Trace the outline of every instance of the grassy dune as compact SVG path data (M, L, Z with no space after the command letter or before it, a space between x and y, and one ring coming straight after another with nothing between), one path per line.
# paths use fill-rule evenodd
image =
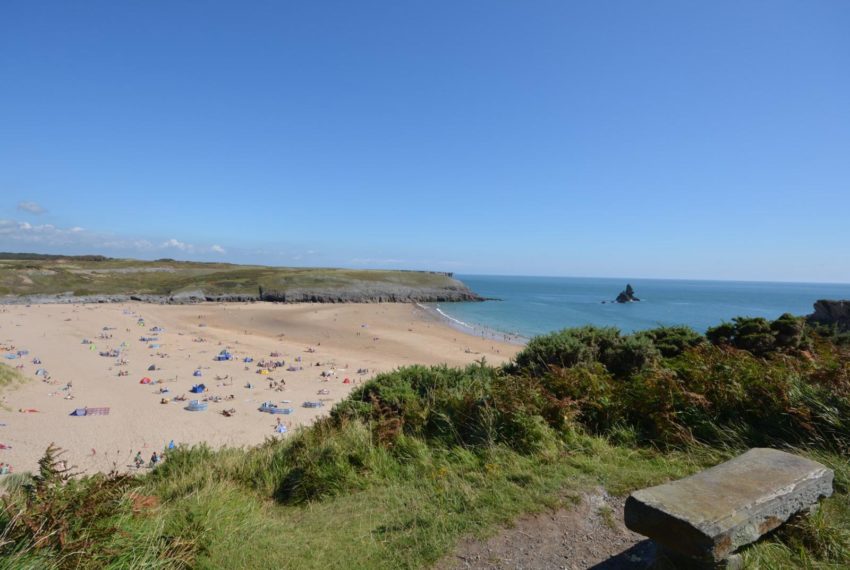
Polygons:
M850 348L832 338L819 335L800 320L786 315L774 322L745 318L710 330L706 337L684 328L666 328L623 336L615 329L574 328L535 339L507 366L498 369L483 362L461 369L413 366L377 376L335 407L330 417L289 437L248 449L177 448L156 470L142 477L96 476L73 479L59 469L54 449L47 454L35 479L11 492L3 512L0 563L10 568L112 567L179 568L419 568L433 566L465 536L486 536L519 515L572 504L580 493L601 485L615 495L689 474L756 446L774 446L814 458L836 470L835 493L816 515L790 525L744 552L748 568L842 568L850 566Z
M284 291L292 289L349 289L378 284L403 286L416 288L427 287L441 288L457 284L444 274L409 271L337 269L325 268L291 268L177 261L172 260L144 261L128 259L93 259L85 257L63 257L43 259L11 259L0 254L0 295L54 295L72 291L74 295L142 294L169 295L185 291L203 290L206 294L257 294L259 286L269 291Z
M0 393L9 388L12 388L27 381L28 379L16 369L1 362L0 363Z

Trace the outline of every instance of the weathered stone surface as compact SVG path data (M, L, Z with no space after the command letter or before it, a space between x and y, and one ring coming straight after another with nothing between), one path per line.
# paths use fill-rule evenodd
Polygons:
M834 324L843 330L850 330L850 300L817 300L814 305L814 312L808 316L808 320L818 323L831 325Z
M633 289L631 285L627 283L626 289L618 294L618 295L615 299L617 303L623 303L636 302L641 300L636 297Z
M142 294L122 294L77 296L70 292L54 295L0 296L0 304L95 303L118 303L132 301L160 304L191 304L205 302L253 302L262 301L286 303L301 303L305 302L326 303L429 302L485 301L485 299L469 289L460 281L452 279L446 286L429 286L415 287L391 283L364 283L342 288L288 289L279 291L266 290L258 286L258 294L210 294L200 290L183 291L168 295Z
M818 499L832 495L833 471L818 463L789 453L757 447L729 461L687 478L632 493L625 504L624 521L628 528L652 539L666 549L698 561L710 563L723 561L738 549L781 525L793 515L817 505Z

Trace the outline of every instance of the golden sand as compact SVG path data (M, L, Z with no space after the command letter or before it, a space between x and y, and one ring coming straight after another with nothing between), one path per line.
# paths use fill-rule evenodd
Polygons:
M12 448L0 450L0 462L11 464L15 472L32 470L51 441L66 450L65 460L83 471L127 470L140 450L145 460L173 440L177 444L209 443L213 447L255 445L270 437L286 437L275 432L278 417L291 430L329 412L333 404L346 396L352 388L379 373L412 363L463 365L485 358L491 363L502 363L517 353L517 346L460 333L412 304L279 305L269 304L210 304L183 306L130 303L103 305L56 305L4 306L0 311L0 353L30 351L17 360L2 360L6 365L19 366L29 382L17 388L5 389L0 417L0 442ZM271 415L257 410L266 401L295 410L289 415ZM207 411L186 411L188 400L217 397L222 401L208 401ZM70 416L77 408L109 408L108 415ZM265 360L285 361L286 365L261 375L258 363ZM213 359L224 348L232 353L234 360L218 362ZM196 396L188 391L196 382L206 384L207 392ZM323 407L312 409L302 407L305 401L322 401ZM42 367L50 375L49 382L35 374ZM119 358L99 355L111 350L121 350ZM233 409L236 413L228 418L220 412ZM157 383L140 384L145 376ZM157 337L157 341L141 341L141 337ZM187 401L173 401L184 394Z

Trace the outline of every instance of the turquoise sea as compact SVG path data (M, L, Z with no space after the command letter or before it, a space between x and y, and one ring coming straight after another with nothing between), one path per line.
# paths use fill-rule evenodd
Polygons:
M811 314L813 303L819 299L850 299L850 284L818 284L638 279L536 277L455 275L477 293L502 300L479 303L443 303L432 306L463 328L513 334L526 338L563 328L590 324L617 327L626 332L664 325L688 325L703 333L708 327L737 316L759 316L773 319L785 312L800 315ZM625 304L610 303L627 283L631 283L640 302Z

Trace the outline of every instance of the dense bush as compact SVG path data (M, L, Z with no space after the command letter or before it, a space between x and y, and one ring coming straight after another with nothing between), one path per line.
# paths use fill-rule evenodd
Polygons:
M660 327L636 333L637 337L648 337L663 356L667 358L677 356L689 348L695 347L706 342L705 337L687 326L673 326L671 327Z
M597 362L603 363L613 374L627 375L634 372L657 361L661 354L650 336L641 334L622 336L617 328L585 326L580 328L567 329L554 333L537 337L531 340L523 351L518 354L512 364L506 367L506 371L513 374L541 377L552 370Z
M758 445L781 443L807 444L837 450L850 450L850 428L843 419L850 416L850 359L845 349L825 339L815 344L803 320L785 314L774 322L758 318L740 318L710 330L710 342L687 327L665 327L623 336L616 329L588 327L568 329L534 339L501 371L480 364L463 369L412 367L381 376L361 388L333 411L335 417L357 418L371 422L377 441L391 446L399 434L421 438L443 445L477 446L502 443L519 450L544 446L551 434L565 433L576 423L593 432L606 435L625 427L644 441L667 445L694 442ZM551 433L538 429L545 423Z
M773 322L760 317L756 318L737 317L730 323L726 323L707 329L706 336L713 344L731 346L760 355L776 351L803 350L809 348L809 340L804 319L785 313Z

